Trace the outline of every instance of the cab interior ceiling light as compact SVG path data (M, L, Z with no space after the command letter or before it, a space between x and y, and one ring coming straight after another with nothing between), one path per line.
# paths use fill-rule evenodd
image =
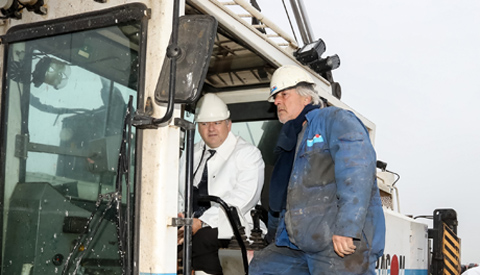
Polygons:
M44 83L45 83L53 87L57 90L64 88L67 84L71 71L70 66L66 63L56 59L47 56L44 57L38 62L32 75L33 78L32 81L35 87L40 87Z
M304 65L308 65L311 69L320 74L336 69L340 66L340 60L337 54L323 58L321 57L326 49L326 45L322 39L318 39L317 41L307 44L298 50L294 53L295 58Z

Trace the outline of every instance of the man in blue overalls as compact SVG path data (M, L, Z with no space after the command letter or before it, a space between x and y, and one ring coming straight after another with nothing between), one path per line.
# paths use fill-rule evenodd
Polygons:
M314 82L308 73L299 67L286 65L276 70L272 77L270 97L277 107L278 119L283 125L275 150L278 154L270 185L269 236L274 236L274 242L256 254L250 265L250 274L375 274L376 261L383 253L385 238L385 221L378 188L376 182L376 155L365 126L352 112L335 107L322 107L323 103L314 89Z

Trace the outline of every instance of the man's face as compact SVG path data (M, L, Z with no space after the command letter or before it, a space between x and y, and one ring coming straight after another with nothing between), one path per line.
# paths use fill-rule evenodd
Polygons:
M198 122L198 130L204 142L211 148L217 148L223 144L229 133L231 129L231 120L221 120L223 121L209 122Z
M295 87L291 89L287 89L282 91L278 93L274 96L274 103L277 107L277 114L280 122L284 124L290 120L295 119L299 115L306 105L308 105L311 101L310 97L301 96L295 91Z

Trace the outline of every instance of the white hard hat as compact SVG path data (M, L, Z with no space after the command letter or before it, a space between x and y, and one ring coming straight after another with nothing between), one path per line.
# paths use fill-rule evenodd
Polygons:
M315 86L315 83L309 74L304 70L299 67L292 65L284 65L276 70L272 76L270 84L270 95L268 99L269 101L273 101L273 96L278 93L286 89L295 87L297 85L302 82L311 84Z
M195 122L212 122L224 120L230 118L230 113L228 109L226 104L216 95L212 93L207 93L199 100L196 106L195 117Z

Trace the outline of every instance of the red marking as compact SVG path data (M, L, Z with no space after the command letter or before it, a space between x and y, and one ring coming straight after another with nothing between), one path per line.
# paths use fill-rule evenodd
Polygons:
M397 255L393 255L393 256L391 260L390 275L398 275L399 273L399 265Z
M321 135L318 134L316 134L315 137L317 138Z

